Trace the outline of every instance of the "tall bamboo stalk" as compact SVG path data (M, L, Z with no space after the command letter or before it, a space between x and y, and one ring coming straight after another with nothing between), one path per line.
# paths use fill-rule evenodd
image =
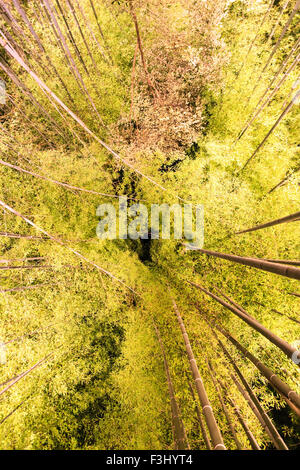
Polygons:
M280 338L261 324L253 317L250 316L234 306L227 303L217 296L206 289L195 283L187 281L192 285L196 287L209 296L236 315L244 321L250 326L257 331L267 338L268 340L274 344L286 354L289 359L293 359L298 352L298 350L285 341Z
M289 450L288 449L285 443L271 420L261 404L250 386L242 373L236 363L234 359L227 349L223 343L216 334L207 318L204 317L205 321L206 321L223 352L233 367L256 407L260 414L262 419L264 422L270 433L272 441L277 449L285 450Z
M193 387L190 381L188 379L188 385L195 405L197 416L200 427L201 433L204 440L205 444L207 450L212 450L212 448L210 440L206 431L204 422L196 399Z
M220 388L216 378L214 374L214 371L210 361L206 358L206 362L216 391L222 408L227 421L228 426L232 435L238 450L244 450L242 445L239 440L235 429L231 419L229 411L222 396Z
M248 129L263 110L266 108L282 85L292 72L298 64L300 59L300 54L298 54L290 66L287 70L264 102L253 112L252 116L242 131L238 139L238 140L245 134ZM270 91L270 86L269 89Z
M158 341L161 349L167 381L170 398L172 418L172 426L174 441L174 450L185 450L190 448L188 443L184 425L180 414L180 410L175 396L175 392L166 355L163 343L158 329L154 323L154 326Z
M24 372L19 375L19 376L3 389L0 392L0 396L2 395L12 387L20 380L30 373L38 367L45 363L48 359L54 355L53 351L52 353L48 354L46 357L39 361L30 368Z
M240 423L243 428L248 439L253 450L261 450L260 446L259 446L255 437L241 414L241 413L238 407L234 402L230 396L228 394L226 388L224 384L220 378L217 379L223 390L226 395L226 400L229 402L233 409Z
M277 219L271 221L263 224L260 224L251 228L236 232L236 234L241 234L259 230L265 228L277 225L284 223L291 222L299 218L300 216L300 211L290 215Z
M223 259L233 262L265 271L273 273L293 279L300 280L300 269L293 267L289 266L281 265L277 263L272 263L267 261L263 259L244 257L230 254L216 252L211 250L207 250L195 248L195 251L199 251L210 256L214 256Z
M281 43L281 42L299 9L300 5L300 0L297 0L296 4L282 30L280 35L273 48L270 54L264 67L263 68L261 73L255 84L251 93L249 96L249 100L250 100L254 93L262 77L262 76L268 67L272 59L279 47Z
M278 188L285 184L294 174L300 171L300 165L299 167L295 167L297 168L293 170L278 183L273 187L269 190L267 194L270 194Z
M233 144L233 146L239 141L245 132L247 127L250 120L269 91L276 80L280 74L285 68L290 58L298 47L300 43L300 37L294 44L286 58L284 59L279 67L275 73L272 79L264 92L261 96L256 105L254 109L248 118L242 129L239 133L236 139Z
M55 17L53 10L53 6L50 5L51 0L43 0L46 7L56 29L58 34L64 50L70 64L70 67L73 71L76 77L76 79L79 85L83 90L88 99L89 102L92 108L96 113L102 125L105 126L105 125L95 105L93 100L88 91L85 85L81 75L75 63L62 32Z
M153 92L152 93L155 98L159 99L159 94L157 90L150 77L148 69L145 58L144 53L138 22L137 18L132 2L132 0L129 0L130 13L132 17L134 24L136 32L137 41L140 53L143 68L148 85L149 89Z
M197 392L202 408L202 409L207 425L211 438L214 450L226 450L225 446L211 406L201 377L199 371L191 346L184 324L176 304L173 299L173 305L183 337L185 344L187 354L189 361L192 374L194 379Z
M285 383L268 367L260 361L251 353L236 340L225 328L218 325L214 323L215 328L225 336L245 357L249 359L262 374L269 382L273 386L297 407L300 414L300 398L298 394L293 390Z
M271 0L271 1L266 12L265 13L256 31L257 31L254 38L253 39L245 56L242 64L238 72L237 77L238 77L241 72L252 49L259 35L260 31L266 20L268 16L270 11L273 6L275 0Z
M285 108L272 127L266 135L263 140L248 159L244 165L242 169L242 171L244 170L261 148L262 148L269 137L280 123L285 116L286 116L293 106L297 100L300 95L300 90L298 90L290 102Z

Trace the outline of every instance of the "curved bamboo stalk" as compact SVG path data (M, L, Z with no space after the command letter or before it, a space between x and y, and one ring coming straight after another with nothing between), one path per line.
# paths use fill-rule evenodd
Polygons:
M211 406L208 397L202 380L196 362L189 340L184 324L176 304L173 299L173 305L183 337L185 344L187 354L189 361L192 374L194 379L197 392L202 408L203 412L212 441L214 450L226 450L225 446Z
M288 343L276 335L261 324L254 318L250 316L234 306L227 303L217 296L206 289L195 283L188 281L192 286L196 287L209 296L243 320L250 326L254 329L260 333L284 352L289 359L293 359L299 351Z
M277 219L271 221L263 224L258 225L249 229L247 229L234 233L237 234L241 234L259 230L265 228L277 225L284 223L291 222L300 217L300 211L290 215ZM275 261L276 264L276 262L281 262L279 261ZM290 264L292 263L287 263Z
M167 381L170 399L171 406L172 420L172 425L174 441L175 446L174 447L175 450L185 450L190 448L188 443L184 425L180 413L179 406L176 399L175 394L173 383L172 381L168 363L163 343L158 329L154 323L154 326L158 341L161 349Z
M238 450L244 450L242 445L239 440L233 424L231 419L229 411L222 396L219 385L215 376L213 368L209 360L206 357L206 362L216 391L222 408L227 421L228 426L232 435Z
M206 447L207 450L212 450L212 448L211 443L206 431L204 422L196 399L193 387L190 381L188 380L189 389L191 393L193 399L195 403L195 405L197 416L199 423L201 431Z
M68 250L87 263L93 266L101 272L105 274L125 287L129 290L136 295L140 295L136 291L127 285L126 283L115 276L112 273L90 260L80 253L67 245L61 240L58 238L53 236L38 226L20 213L15 210L8 205L4 202L0 200L0 205L5 209L19 217L34 228L48 237L53 241L68 249Z
M130 162L123 158L107 145L102 139L98 138L96 134L90 130L82 120L64 104L54 92L32 71L26 64L15 50L8 44L6 40L0 37L0 45L2 45L8 54L16 60L39 85L43 87L48 94L52 96L57 103L81 126L84 130L104 148L116 159L121 162L129 168L138 175L143 177L156 186L160 189L174 195L179 201L186 202L180 197L158 183L152 178L148 176L133 166Z
M55 184L66 188L67 189L71 190L84 192L92 194L99 195L110 198L114 198L118 199L120 197L119 195L115 195L104 193L99 192L92 190L90 190L67 184L68 183L63 183L53 179L22 168L16 165L11 164L0 159L0 164L1 164L15 170L28 174L32 176ZM129 197L128 197L128 199L134 199Z
M199 251L202 253L213 256L233 262L258 269L276 274L290 278L300 280L300 269L292 267L269 262L262 259L245 257L229 254L216 252L211 250L207 250L195 248L195 251Z

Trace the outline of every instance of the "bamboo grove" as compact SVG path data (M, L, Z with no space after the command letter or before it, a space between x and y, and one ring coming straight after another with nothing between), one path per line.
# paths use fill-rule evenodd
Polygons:
M299 212L300 193L299 118L299 0L225 0L211 1L119 0L0 0L0 94L0 152L1 195L0 264L0 443L2 449L117 449L286 450L299 448L300 393L299 388L300 339L299 292L300 271ZM108 202L117 207L120 195L134 203L203 204L205 213L205 248L193 249L182 240L100 240L96 235L98 204Z

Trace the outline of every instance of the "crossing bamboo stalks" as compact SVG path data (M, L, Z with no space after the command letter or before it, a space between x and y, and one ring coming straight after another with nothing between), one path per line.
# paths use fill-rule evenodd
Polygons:
M79 49L77 45L71 29L70 28L68 21L60 4L59 0L56 0L56 4L60 13L62 17L67 30L67 34L71 43L73 46L76 55L83 66L84 69L88 76L89 76L89 72L84 61Z
M277 449L288 450L288 448L271 420L266 412L260 402L237 365L236 362L223 343L219 338L212 327L212 326L205 316L204 319L210 328L214 337L215 337L224 354L227 358L237 374L246 390L261 416L261 417L269 431L272 441Z
M298 64L300 59L300 55L299 53L290 66L276 86L274 88L266 100L254 111L252 116L240 134L238 140L244 135L255 120L262 111L266 108L282 85L289 76L294 69Z
M38 46L42 53L44 54L47 61L50 66L54 72L55 76L57 76L59 80L66 92L70 100L74 105L74 101L70 94L68 89L64 81L59 73L57 69L51 60L44 47L41 41L27 15L25 11L22 7L19 1L20 0L13 0L13 2L17 10L28 27Z
M254 318L245 313L238 308L224 301L219 297L199 285L189 281L188 282L195 287L196 287L209 296L236 315L254 329L260 333L284 352L289 359L292 359L299 353L299 359L300 355L299 351L288 343L276 335L261 324Z
M275 44L259 77L256 82L252 91L249 97L250 101L251 97L256 89L264 73L268 67L272 59L279 47L287 31L293 20L299 9L300 5L300 0L297 0L296 4L283 28L279 37Z
M96 195L99 195L110 198L115 198L119 199L120 196L111 194L103 193L92 190L90 190L67 184L68 183L63 183L53 179L22 168L16 165L11 164L0 159L0 164L15 170L32 176L52 183L63 187L70 190L79 191L88 193ZM128 199L132 199L134 198L128 197Z
M265 13L259 25L258 24L257 32L250 45L244 58L242 65L239 70L237 76L237 78L240 74L252 49L259 35L260 31L266 20L269 14L271 9L273 6L275 0L271 0L271 1L266 12Z
M48 354L46 357L39 361L30 368L21 374L14 380L8 385L3 389L0 392L0 396L1 396L12 387L20 380L26 376L38 367L45 363L48 359L54 355L53 351L52 353Z
M78 0L75 0L77 7L79 10L87 28L93 39L95 43L96 44L97 44L99 50L105 62L107 63L108 61L103 51L103 49L99 42L98 41L93 31L92 27L87 18Z
M227 422L229 428L234 440L238 450L244 450L242 445L239 440L233 424L231 419L229 411L222 396L220 388L218 383L214 374L213 368L210 361L206 358L206 362L216 391Z
M158 329L154 323L154 326L158 341L161 349L167 381L170 398L171 405L172 421L172 425L174 441L175 446L174 447L175 450L184 450L189 449L187 438L184 425L180 413L179 406L176 399L175 394L173 383L172 381L168 363L163 343Z
M265 228L293 221L299 218L300 216L300 212L296 212L287 216L277 219L271 221L263 224L261 224L251 228L236 232L235 234L241 234L259 230Z
M206 431L204 422L196 399L193 387L190 381L188 379L188 384L191 395L195 404L195 407L198 420L202 436L204 440L205 444L207 450L212 450L212 448L210 440Z
M97 137L75 113L69 109L51 89L30 69L14 49L8 44L6 40L0 37L0 45L2 45L8 54L16 60L36 82L46 90L48 94L52 96L57 103L81 126L84 130L113 156L117 160L121 162L129 168L134 172L140 176L146 179L160 189L174 195L179 201L186 202L179 196L175 194L158 183L152 178L143 173L132 165L130 162L123 158L107 145L104 141Z
M0 61L0 67L9 77L22 92L29 98L33 105L37 107L50 123L57 133L63 138L65 138L63 131L59 128L54 120L40 103L33 95L24 83L19 80L19 79L10 68L9 66L2 61ZM0 41L2 41L1 37Z
M83 41L89 56L90 57L94 67L95 71L99 74L99 71L96 62L92 53L90 49L87 41L84 34L76 14L75 9L71 1L69 0L67 0L67 3L72 14Z
M277 263L272 263L261 259L245 257L229 254L216 252L211 250L207 250L201 249L196 248L195 250L210 256L212 256L227 260L233 262L265 271L293 279L300 280L300 269L293 267L289 266L281 265Z
M239 141L246 131L249 126L248 125L249 122L254 114L255 113L265 97L270 90L272 86L277 79L283 70L284 71L287 64L289 60L293 54L297 49L300 43L300 38L299 38L291 49L289 53L285 59L283 61L276 72L275 73L271 81L267 87L265 91L260 98L253 111L250 115L239 134L235 141L234 140L233 146Z
M240 383L237 379L234 374L231 374L231 378L235 384L237 388L248 404L252 411L254 415L255 415L263 429L272 440L272 436L268 428L263 420L254 403L247 392Z
M258 445L257 441L245 420L244 419L238 407L234 402L230 396L228 394L225 386L223 382L220 378L217 378L218 382L223 390L224 393L226 397L227 402L228 401L237 417L238 420L243 428L253 450L261 450L259 445Z
M183 337L185 344L187 354L189 361L192 374L194 379L197 392L202 408L203 413L205 418L212 442L214 450L226 450L223 441L221 434L219 429L211 406L202 380L199 371L191 346L184 324L176 304L173 299L173 305Z
M288 265L300 266L300 261L298 260L281 260L267 259L266 261L272 262L275 263L283 264ZM297 218L296 220L298 220Z
M116 281L125 287L129 290L136 295L139 295L135 290L130 287L124 282L112 274L112 273L90 260L80 253L67 245L61 240L59 238L55 237L47 232L43 229L39 227L34 223L26 217L2 201L0 201L0 205L5 209L10 212L19 217L34 228L48 237L53 241L63 246L78 257L94 267L104 274L105 274L112 279Z
M231 298L224 293L218 288L214 286L214 289L216 289L220 295L221 295L237 308L243 312L245 314L249 316L250 316L248 312L242 307L238 304Z
M260 361L251 353L236 340L225 328L218 325L214 322L215 328L227 338L245 357L249 359L268 381L277 390L296 406L300 415L300 396L285 383L268 367Z
M256 149L243 166L241 171L243 171L256 155L263 146L273 132L280 123L285 116L286 116L293 106L299 97L300 95L300 90L298 90L291 101L290 102L286 107L272 127L266 135L263 140Z

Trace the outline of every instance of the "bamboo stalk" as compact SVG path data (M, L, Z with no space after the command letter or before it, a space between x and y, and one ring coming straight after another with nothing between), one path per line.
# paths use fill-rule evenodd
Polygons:
M243 166L241 171L243 171L250 162L258 152L263 146L275 129L280 123L283 118L287 115L300 95L300 90L298 90L291 101L290 102L285 108L283 112L280 115L272 127L266 135L263 140L258 146Z
M284 352L289 359L293 359L298 352L298 350L266 328L255 319L234 306L227 303L217 296L206 289L195 283L188 281L192 286L196 287L209 296L236 315L244 321L250 326L254 329L260 333Z
M288 450L288 448L271 420L261 404L250 386L231 355L223 343L216 334L208 320L204 317L205 321L206 321L223 352L233 367L256 407L260 414L269 432L272 437L272 441L277 449L282 450Z
M300 217L300 211L295 213L294 213L284 217L277 219L271 221L263 224L258 225L254 227L237 232L234 234L241 234L259 230L265 228L277 225L284 223L291 222ZM276 264L276 262L281 262L279 261L275 261ZM292 263L287 263L290 264Z
M222 408L227 421L228 426L232 435L238 450L244 450L242 445L239 440L233 424L231 419L229 411L222 396L219 385L214 374L214 371L212 366L209 360L206 357L206 362L216 391Z
M67 245L61 240L59 238L55 237L47 232L43 229L39 227L34 223L26 217L12 208L4 202L0 200L0 205L5 209L12 213L23 220L34 228L48 237L53 241L63 246L78 257L94 267L104 274L105 274L125 287L129 290L136 295L139 295L135 290L128 286L126 283L115 276L112 273L90 260L80 253Z
M245 257L229 254L216 252L211 250L207 250L195 248L195 250L208 255L213 256L233 262L258 269L276 274L290 278L300 280L300 269L293 267L278 264L269 262L263 259Z
M202 409L207 425L211 438L214 450L226 450L225 446L211 406L208 397L202 380L196 362L189 340L184 324L176 304L173 299L173 305L183 337L185 344L187 354L189 361L192 374L194 379L197 392L202 408Z
M46 357L39 361L30 368L24 372L19 375L19 376L3 389L0 392L0 397L20 380L27 375L47 361L54 353L53 352L49 354Z
M195 403L196 412L202 436L204 440L205 444L207 450L212 450L212 448L210 440L206 431L204 422L196 399L193 387L190 381L188 380L189 389L191 393L193 399Z
M251 353L245 348L226 330L218 325L215 324L216 329L222 333L243 355L251 361L262 374L269 382L273 386L277 389L291 402L297 407L299 414L300 412L300 398L298 394L293 390L276 375L273 371L260 361Z
M262 76L268 67L273 57L278 49L280 44L286 33L289 27L298 11L300 6L300 0L297 0L296 4L282 30L280 35L273 48L270 54L264 67L263 68L261 73L255 84L251 93L249 96L249 100L250 100L254 93L257 87L260 82Z
M271 1L266 12L265 13L259 25L258 26L257 31L254 38L253 39L245 56L241 67L240 68L237 74L237 78L239 76L246 62L246 60L250 53L259 35L260 31L266 20L273 5L275 0L271 0Z
M16 165L11 164L0 159L0 164L1 164L15 170L28 174L32 176L55 184L66 188L67 189L71 190L84 192L92 194L99 195L110 198L117 198L117 199L121 196L111 194L103 193L92 190L90 190L67 184L68 183L63 183L53 179L22 168ZM129 198L127 199L133 199L131 198L127 197Z
M175 446L174 447L175 450L185 450L190 448L188 443L184 425L180 413L179 406L176 399L175 394L173 383L172 381L168 363L163 343L158 329L154 323L154 327L161 350L163 358L165 372L167 380L171 406L172 420L172 425L174 441Z
M234 402L230 396L228 394L225 386L221 379L219 379L221 378L217 379L223 390L226 395L226 400L229 402L233 409L240 423L243 428L248 439L253 450L261 450L260 446L258 444L256 439L253 434L248 425L242 416L240 411L238 407Z

